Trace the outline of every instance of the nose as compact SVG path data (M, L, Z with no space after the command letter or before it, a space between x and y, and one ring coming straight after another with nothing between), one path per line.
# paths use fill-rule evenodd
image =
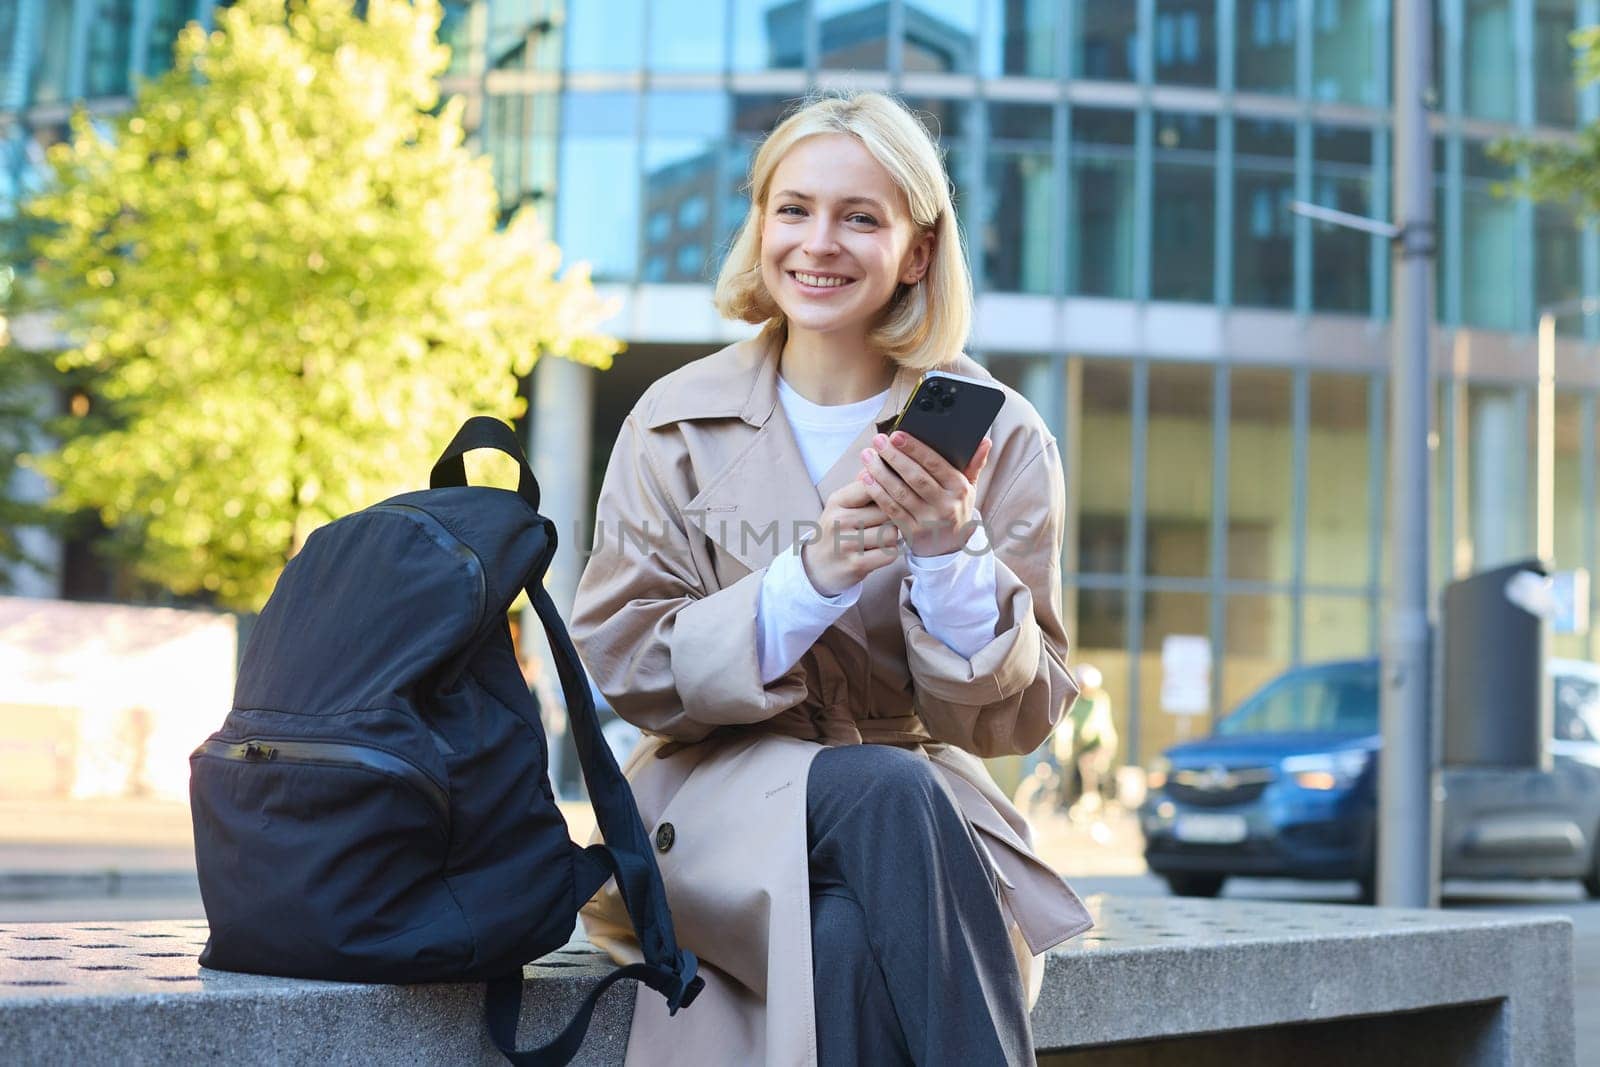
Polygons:
M833 220L824 213L820 212L814 215L803 245L803 250L806 254L821 257L832 255L838 251L838 244L835 233Z

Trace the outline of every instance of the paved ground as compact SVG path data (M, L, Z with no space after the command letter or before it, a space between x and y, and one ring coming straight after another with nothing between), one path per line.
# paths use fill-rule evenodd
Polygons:
M92 803L36 804L0 802L0 922L186 918L203 916L194 870L188 813L181 805ZM1600 901L1588 901L1576 882L1448 882L1445 887L1446 908L1565 915L1574 920L1577 997L1578 1063L1600 1063ZM1168 895L1164 881L1145 872L1138 829L1131 815L1116 810L1076 822L1054 814L1036 819L1035 834L1040 853L1067 877L1079 894L1110 893L1126 897ZM1354 903L1355 883L1305 883L1282 880L1240 879L1229 881L1223 895L1238 899ZM593 823L586 807L564 805L574 837L585 841Z

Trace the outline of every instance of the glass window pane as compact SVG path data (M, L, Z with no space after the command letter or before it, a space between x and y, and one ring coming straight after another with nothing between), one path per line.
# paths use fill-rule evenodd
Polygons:
M1371 310L1372 263L1373 237L1353 229L1315 221L1310 225L1312 245L1312 306L1318 310L1366 312ZM1363 128L1317 127L1313 134L1313 157L1312 200L1319 205L1363 216L1386 215L1373 201L1371 176L1372 156L1372 131Z
M1297 0L1237 0L1235 29L1236 37L1236 87L1240 90L1291 94L1295 89L1295 63L1297 16Z
M1056 189L1058 184L1052 152L1053 109L1047 105L993 104L990 109L987 217L982 239L987 288L1000 291L1048 293L1054 290L1051 268L1052 253L1061 228L1056 224Z
M887 69L887 45L889 29L889 5L879 0L813 0L815 15L819 25L820 45L820 66L829 69L882 70Z
M1576 300L1581 294L1581 245L1582 231L1570 206L1559 204L1539 204L1534 207L1535 238L1532 251L1535 276L1535 300L1539 308L1565 301ZM1567 314L1557 318L1557 331L1581 336L1583 319L1581 315Z
M568 93L563 100L561 157L556 234L566 260L590 262L596 280L633 281L637 260L636 242L639 232L638 135L636 129L638 99L635 93Z
M1201 577L1210 573L1210 558L1213 367L1206 365L1156 363L1149 367L1146 463L1145 477L1146 573L1172 577Z
M904 18L903 69L909 72L944 72L975 73L977 66L978 30L981 0L905 0L903 7Z
M708 3L703 0L651 0L648 53L650 69L660 71L717 72L724 68L726 4L722 2Z
M1535 14L1533 71L1536 81L1536 118L1539 123L1561 126L1573 126L1576 121L1576 86L1573 67L1575 53L1567 38L1576 27L1575 0L1536 0Z
M1216 5L1214 0L1156 0L1153 41L1155 80L1164 83L1206 86L1215 86L1217 78L1216 37Z
M1224 715L1288 667L1290 660L1291 603L1287 595L1228 596L1225 605L1224 661L1221 670L1222 707L1217 710Z
M645 223L642 282L706 282L711 280L711 250L722 235L716 210L718 193L726 184L721 175L729 116L728 97L721 93L687 92L657 92L646 97L646 141L644 147L644 207Z
M1079 397L1081 458L1071 461L1079 479L1078 569L1081 573L1122 574L1127 569L1129 488L1132 484L1131 366L1126 363L1087 359L1083 361Z
M1187 113L1156 113L1155 120L1150 269L1150 295L1156 299L1210 302L1214 297L1214 262L1215 118Z
M806 10L804 5L788 0L733 0L733 69L740 71L802 68L805 64Z
M568 5L566 14L565 63L567 69L581 71L617 70L634 71L642 66L644 12L641 0L589 1ZM499 11L494 11L496 21L501 17ZM527 20L525 16L520 21L524 26Z
M1555 736L1559 740L1600 741L1600 688L1590 679L1575 675L1562 675L1554 680L1554 714ZM1583 637L1576 635L1572 635L1582 642Z
M1302 659L1308 662L1368 656L1375 652L1371 628L1371 604L1366 596L1326 596L1308 595L1302 599Z
M145 74L153 77L167 71L172 65L174 44L180 31L194 16L194 0L153 0L152 19L144 65Z
M980 54L981 73L988 77L1007 75L1054 77L1057 72L1057 56L1063 6L1059 0L987 0L986 23Z
M485 64L489 70L555 70L562 62L562 48L568 51L566 62L575 69L637 69L642 35L638 22L643 18L635 0L605 0L569 16L567 32L547 20L544 0L499 0L487 5ZM614 37L619 56L605 56L604 26L595 16L607 12L631 22ZM573 59L573 49L578 49L576 65ZM575 19L580 20L575 28L570 23Z
M1286 582L1292 578L1293 497L1292 372L1285 370L1238 367L1231 371L1228 458L1227 577L1238 579Z
M1535 512L1534 451L1536 414L1533 391L1487 383L1471 382L1468 387L1468 511L1472 541L1471 566L1477 571L1529 556L1535 548Z
M1162 702L1163 686L1162 646L1168 636L1198 637L1209 640L1209 601L1204 594L1163 592L1146 594L1143 598L1144 622L1139 663L1140 709L1139 733L1141 753L1152 755L1175 743L1204 736L1210 731L1211 715L1166 707Z
M1555 398L1554 427L1554 552L1554 570L1568 570L1590 566L1584 534L1588 520L1582 490L1582 430L1583 404L1580 395L1559 391Z
M89 28L85 91L88 96L119 95L127 92L133 13L133 0L96 0Z
M1306 580L1312 584L1366 586L1370 580L1371 510L1369 495L1369 380L1367 376L1312 373L1310 380L1310 414L1306 482Z
M68 81L71 62L71 45L72 5L55 3L42 5L44 22L42 48L33 71L33 88L31 99L32 104L45 104L62 102L69 97Z
M1514 31L1511 0L1463 0L1464 12L1462 71L1465 110L1475 117L1512 121L1516 113L1516 81L1513 45L1517 35Z
M968 183L967 154L970 109L974 104L972 100L908 96L903 98L905 103L933 135L944 158L945 168L952 183L954 204L964 233L971 234L975 229L969 214L973 208L971 198L966 195ZM968 254L975 254L969 247Z
M1511 280L1524 276L1518 269L1522 250L1517 239L1516 201L1495 194L1494 185L1511 177L1511 171L1489 157L1485 143L1469 141L1463 143L1461 282L1460 312L1463 323L1506 330L1517 328L1517 287Z
M1136 78L1138 41L1137 32L1137 5L1130 3L1083 3L1077 9L1079 37L1075 75L1079 78L1130 81Z
M1375 20L1384 20L1388 5L1367 0L1315 0L1312 18L1313 95L1319 100L1378 105L1372 60L1374 31L1387 26L1375 27Z
M1334 732L1352 734L1368 734L1378 729L1378 674L1375 663L1298 671L1258 693L1218 730L1224 736Z
M1135 195L1135 120L1133 112L1078 108L1071 113L1072 144L1071 148L1073 205L1069 240L1073 242L1069 262L1071 291L1091 295L1132 298L1133 286Z
M1235 128L1236 173L1234 191L1234 303L1241 305L1291 307L1294 300L1294 245L1295 217L1288 208L1295 197L1295 128L1292 122L1239 118Z
M555 98L549 94L513 94L488 96L483 131L502 209L508 212L527 202L538 201L548 195L552 170L551 161L555 148Z
M1121 589L1083 589L1074 592L1077 603L1074 660L1078 666L1092 665L1102 673L1102 686L1111 699L1112 713L1118 736L1123 741L1125 758L1131 758L1126 749L1129 740L1128 721L1130 710L1129 690L1130 662L1125 631L1126 595ZM1141 743L1142 751L1151 751Z

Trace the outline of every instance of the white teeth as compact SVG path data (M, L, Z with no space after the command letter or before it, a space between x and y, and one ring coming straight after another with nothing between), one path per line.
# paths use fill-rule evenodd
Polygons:
M848 283L850 279L834 277L827 277L799 272L794 272L794 277L804 284L813 287L837 287Z

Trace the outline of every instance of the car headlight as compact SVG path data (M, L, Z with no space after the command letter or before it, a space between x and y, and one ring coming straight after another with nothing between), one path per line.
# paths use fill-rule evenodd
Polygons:
M1364 749L1351 749L1330 753L1324 753L1287 757L1282 762L1283 772L1294 780L1299 787L1309 790L1326 791L1347 787L1358 779L1371 760L1372 753Z
M1163 757L1156 757L1151 763L1146 772L1146 786L1149 791L1159 790L1165 787L1171 770L1171 765L1169 760Z

